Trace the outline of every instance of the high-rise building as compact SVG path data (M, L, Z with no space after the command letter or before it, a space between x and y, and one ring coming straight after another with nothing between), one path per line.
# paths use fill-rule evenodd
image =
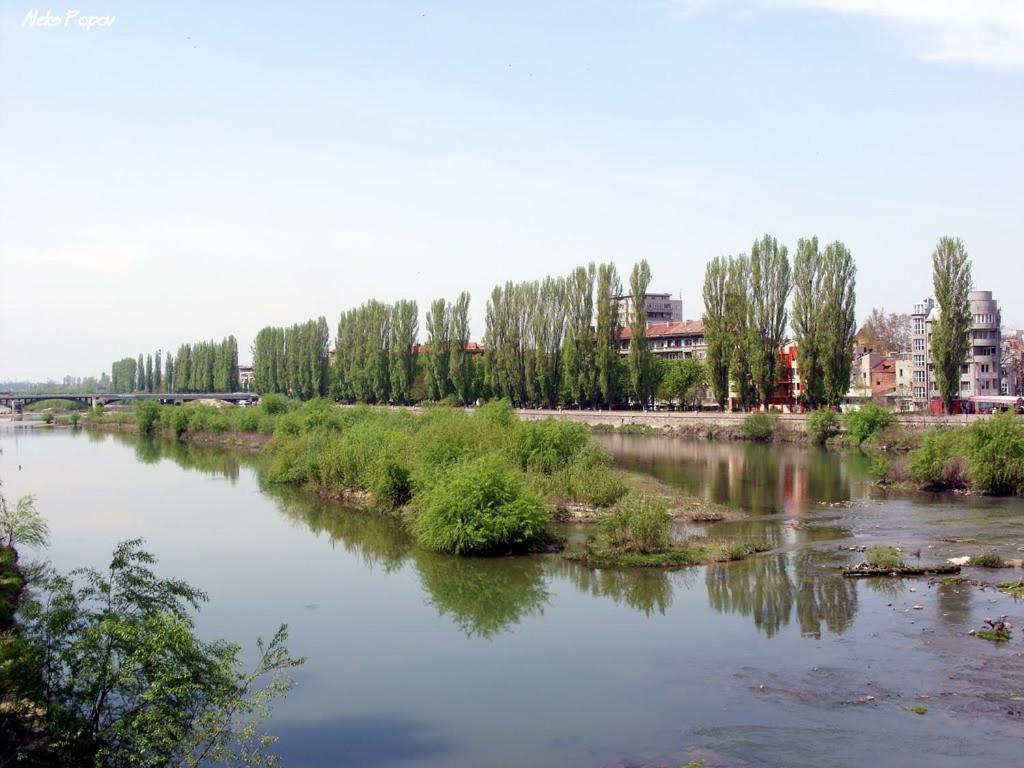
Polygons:
M643 297L647 320L647 324L662 323L675 323L682 322L682 299L672 299L671 294L649 293ZM627 326L631 323L634 303L633 295L622 295L617 297L620 325Z
M970 310L972 320L969 351L961 367L959 397L1000 395L1001 357L1001 316L997 301L993 299L991 291L973 291L969 294ZM931 355L932 325L938 318L940 310L934 299L929 298L915 305L911 314L912 332L912 350L913 398L917 409L927 409L931 400L939 397Z

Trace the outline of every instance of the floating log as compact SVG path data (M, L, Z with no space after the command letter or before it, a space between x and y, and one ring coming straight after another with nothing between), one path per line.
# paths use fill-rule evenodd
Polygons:
M920 566L910 566L904 565L894 568L890 568L874 566L867 563L861 563L855 566L844 568L843 575L847 577L892 577L915 576L925 576L955 574L960 574L961 566L954 564L943 564Z

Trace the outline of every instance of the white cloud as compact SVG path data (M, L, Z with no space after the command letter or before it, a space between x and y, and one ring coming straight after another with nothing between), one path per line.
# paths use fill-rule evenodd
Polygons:
M882 22L896 25L912 33L915 56L924 60L969 65L1001 70L1024 70L1024 0L679 0L678 5L687 12L696 12L712 4L740 6L748 10L800 9L875 19Z

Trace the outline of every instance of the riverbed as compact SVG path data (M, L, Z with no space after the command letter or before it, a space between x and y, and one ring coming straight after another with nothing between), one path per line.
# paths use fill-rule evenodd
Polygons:
M744 562L669 572L592 571L552 556L466 560L421 552L393 522L301 494L261 485L256 458L214 449L141 440L133 436L0 425L0 477L7 498L33 492L53 531L48 556L58 568L104 564L115 541L140 535L160 558L160 573L184 577L211 596L197 622L204 637L226 637L249 646L286 621L293 653L308 657L290 697L278 705L270 727L287 766L675 766L703 757L709 766L960 766L987 763L1018 764L1024 723L1024 628L1015 629L1011 643L992 644L966 634L987 616L1007 614L1021 628L1024 605L992 590L923 580L845 580L838 568L864 557L850 548L892 542L928 561L991 550L1019 558L1024 544L1024 500L921 495L885 498L872 487L863 455L800 447L701 442L618 435L601 436L621 466L748 514L743 520L706 526L702 532L771 541L773 551ZM969 574L987 579L1019 577L1018 571Z

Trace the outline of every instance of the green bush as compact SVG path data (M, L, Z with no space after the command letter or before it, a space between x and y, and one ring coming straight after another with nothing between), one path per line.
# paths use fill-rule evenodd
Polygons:
M662 499L631 493L598 520L597 540L599 547L625 553L645 554L664 551L671 546L672 519L666 502Z
M1024 495L1024 419L1009 413L1001 413L989 419L973 423L967 430L966 445L968 472L973 489L986 494L997 495Z
M72 426L76 428L79 424L80 419L80 415L77 411L73 411L70 415L69 419Z
M140 434L148 435L153 433L159 421L161 411L160 406L155 400L142 400L136 404L135 411L135 419L137 430Z
M880 482L886 481L889 477L891 470L891 462L884 456L879 454L871 457L870 463L868 469L868 473L873 477Z
M963 448L962 432L958 430L939 429L926 432L919 447L911 453L908 469L911 477L926 487L936 489L962 487L964 483L962 454Z
M903 566L903 561L898 550L892 546L874 546L869 549L867 553L866 560L869 565L879 568L894 570Z
M169 427L176 438L180 438L189 428L189 413L185 406L168 406L172 409L169 418Z
M398 508L411 501L413 488L411 473L408 467L396 458L388 457L377 462L370 471L369 484L369 489L377 503L382 506L394 509Z
M895 423L895 417L887 408L871 403L866 403L857 410L850 411L843 414L843 423L852 441L859 445L873 438L885 429Z
M996 553L985 553L971 558L971 565L978 567L1000 569L1009 566L1002 556Z
M589 431L585 424L549 419L537 421L520 421L513 433L512 454L521 469L544 474L550 474L564 468L570 464L574 456L590 442Z
M813 443L824 444L827 440L840 432L841 424L839 416L836 412L826 409L820 409L812 412L807 421L806 428L807 433Z
M546 538L549 513L542 499L527 487L520 473L516 472L502 457L492 453L459 463L449 469L442 478L418 498L411 528L417 543L425 549L462 555L489 554L521 549Z
M246 407L242 408L234 420L235 426L239 431L248 432L255 432L259 430L260 423L263 417L257 408Z
M279 394L269 393L260 396L260 409L267 415L278 415L286 413L289 409L289 402L287 398Z
M777 422L777 415L773 413L763 412L749 414L744 420L741 426L741 433L749 440L765 442L772 440L775 430Z

